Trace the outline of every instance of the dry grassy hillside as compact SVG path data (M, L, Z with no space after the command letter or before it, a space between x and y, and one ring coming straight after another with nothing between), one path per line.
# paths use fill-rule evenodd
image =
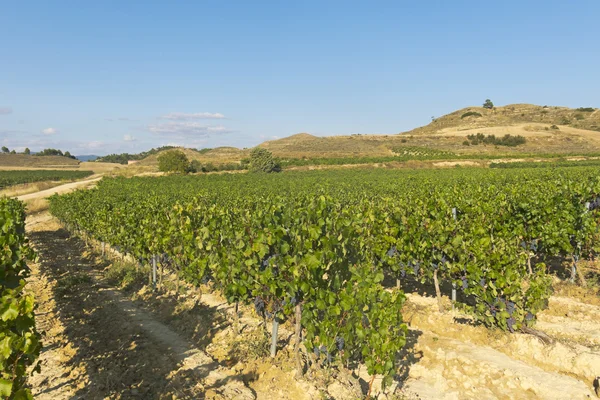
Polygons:
M442 134L452 130L461 131L480 128L507 127L531 124L554 125L568 127L583 130L600 132L600 109L594 109L590 111L582 111L565 107L558 107L540 106L528 104L514 104L492 109L486 109L482 107L470 107L462 109L436 119L430 124L405 133L409 135L427 135Z
M396 135L362 135L317 137L304 133L277 140L266 142L259 146L269 149L277 156L286 158L343 157L372 157L392 155L391 149L403 146L417 146L449 151L459 154L513 154L517 155L525 153L575 153L582 154L600 151L600 110L584 111L562 107L546 107L523 104L515 104L490 110L479 107L469 107L438 118L429 125ZM524 136L527 141L524 145L513 147L486 145L467 146L463 144L468 135L479 133L501 137L507 134Z
M355 135L320 137L305 133L296 134L286 138L264 142L258 146L269 149L275 156L286 159L389 157L396 154L393 150L405 148L409 151L421 148L446 151L463 156L510 156L557 154L575 154L580 155L600 153L600 109L580 110L563 107L550 107L525 104L514 104L489 110L481 107L468 107L438 118L428 125L404 133L388 135ZM203 164L211 163L217 165L231 163L239 163L241 159L248 157L250 150L231 147L222 147L200 152L189 149L182 149L190 160L197 160ZM507 135L519 135L526 138L526 143L515 147L492 145L464 145L468 135L478 133L500 137ZM157 171L157 153L127 168L127 173L140 173Z
M71 169L78 168L80 162L71 158L59 156L41 156L18 154L0 154L0 168L5 169L24 169L29 168L38 169L42 168L47 169L60 168Z

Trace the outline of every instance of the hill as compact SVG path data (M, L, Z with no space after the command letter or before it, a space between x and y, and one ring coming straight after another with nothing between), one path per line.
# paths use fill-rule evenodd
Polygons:
M258 146L271 150L275 156L285 158L352 157L380 157L393 155L395 150L418 147L447 151L460 155L484 155L561 154L583 154L600 152L600 110L591 108L577 109L519 104L514 104L489 110L482 107L470 107L462 109L436 119L428 125L395 135L359 135L318 137L304 133L277 140L265 142ZM478 133L500 137L505 135L522 136L527 140L525 144L514 147L488 145L468 146L464 144L469 135L474 135Z
M325 163L329 160L338 159L331 164L350 163L359 159L367 163L398 160L459 159L479 158L584 155L600 155L600 110L592 108L573 109L565 107L553 107L524 104L513 104L492 109L480 107L468 107L435 119L428 125L398 134L380 135L359 134L319 137L306 133L301 133L277 140L266 141L258 146L269 150L277 157L288 161L283 165L301 165L313 163ZM190 160L196 160L203 164L237 164L249 155L249 150L231 147L198 150L182 149ZM157 170L159 151L134 164L142 170ZM507 146L500 139L506 135L519 138L523 142L515 146ZM497 139L477 144L468 138L479 134L487 137L491 134Z
M42 168L46 169L61 168L71 169L78 168L80 161L72 158L61 156L42 156L19 154L0 154L0 168L5 169L20 169L27 168L38 169Z

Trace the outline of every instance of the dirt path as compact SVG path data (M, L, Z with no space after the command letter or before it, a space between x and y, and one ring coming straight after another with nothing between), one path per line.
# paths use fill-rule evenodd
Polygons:
M38 192L20 196L16 197L22 201L28 201L36 199L40 199L48 197L56 193L61 194L67 193L86 186L93 184L103 178L101 176L90 179L74 182L69 183Z
M155 319L151 314L141 309L108 284L102 276L103 263L85 251L84 243L65 232L47 213L33 217L28 223L29 236L41 260L33 269L31 286L40 305L37 321L43 333L44 348L41 357L43 373L34 375L31 383L36 399L73 399L134 398L147 399L202 398L206 390L211 389L222 398L254 399L255 395L240 379L223 369L208 355L185 340L169 327Z

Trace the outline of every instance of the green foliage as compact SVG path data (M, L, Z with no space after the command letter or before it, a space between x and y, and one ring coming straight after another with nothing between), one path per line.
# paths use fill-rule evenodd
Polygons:
M250 156L250 161L249 168L250 172L267 172L265 173L279 172L281 171L281 167L278 161L274 159L271 152L263 148L257 147L251 151Z
M556 125L554 124L550 126L550 129L555 130L559 130L560 128Z
M472 116L477 117L481 117L482 115L481 113L473 111L469 111L461 115L461 119L463 119Z
M600 178L596 167L583 168L494 170L483 169L407 171L385 170L318 171L280 174L227 174L196 177L176 176L157 178L103 179L96 190L80 191L50 198L50 211L73 230L84 231L99 240L105 241L138 259L148 260L152 254L162 254L185 280L195 285L210 280L229 302L254 303L257 313L267 319L288 320L300 306L305 345L315 353L319 365L332 365L338 361L364 363L371 373L385 374L384 385L389 383L396 370L396 355L405 343L405 328L402 317L403 292L383 288L384 278L415 279L431 285L435 276L444 284L455 284L474 304L464 307L485 325L511 331L535 324L536 314L545 307L552 290L544 261L575 254L585 258L599 254L600 210L587 210L585 204L600 194ZM536 260L529 274L527 260Z
M141 160L151 155L157 154L162 151L174 149L174 146L161 146L163 147L153 148L148 151L135 154L124 153L118 154L112 154L97 158L96 162L118 163L120 164L127 165L129 160Z
M74 159L76 159L76 157L71 155L68 151L64 153L60 150L59 149L47 148L49 149L45 149L40 152L36 153L37 156L62 156Z
M595 110L595 108L589 107L579 107L581 108L577 108L576 110L582 112L594 112Z
M574 117L576 120L584 120L585 118L586 117L582 114L575 114Z
M24 151L24 153L22 154L29 155L31 154L31 152L29 148L25 148Z
M467 138L470 142L471 145L488 144L499 146L515 147L522 144L526 143L526 138L520 135L515 136L508 134L504 135L502 138L498 138L494 135L485 135L481 133L477 133L476 135L472 134L467 136Z
M20 184L44 181L75 180L87 177L94 173L91 171L77 171L43 170L9 170L5 171L0 171L0 189L11 186Z
M5 146L2 146L1 151L2 149L2 152L7 154L11 151Z
M488 109L492 109L494 108L494 104L493 103L490 99L486 99L484 103L483 104L483 108Z
M40 337L35 327L34 311L35 305L33 295L25 293L25 280L29 275L30 271L27 262L34 259L34 253L28 245L25 236L25 211L22 203L16 200L4 198L0 200L0 240L2 247L0 254L0 397L4 399L23 399L32 398L30 390L25 388L28 367L35 364L41 348ZM33 369L39 371L39 364Z
M159 171L163 172L172 173L179 173L184 174L190 171L190 163L186 155L182 151L178 150L170 150L163 153L158 156L158 165Z

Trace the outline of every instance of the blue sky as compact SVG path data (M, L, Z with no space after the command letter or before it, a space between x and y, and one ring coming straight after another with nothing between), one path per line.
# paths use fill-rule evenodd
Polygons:
M222 146L251 147L263 141L302 132L323 135L362 133L398 133L429 123L430 119L490 98L498 105L525 103L571 106L600 106L599 1L514 1L492 2L452 1L91 1L7 1L0 1L0 142L12 149L56 147L78 154L103 154L115 152L135 152L159 145L174 144L200 148Z

